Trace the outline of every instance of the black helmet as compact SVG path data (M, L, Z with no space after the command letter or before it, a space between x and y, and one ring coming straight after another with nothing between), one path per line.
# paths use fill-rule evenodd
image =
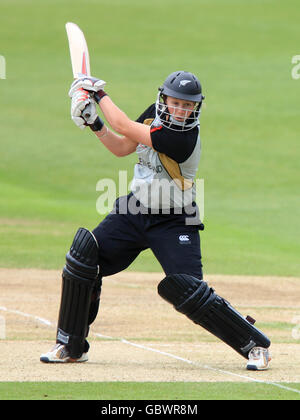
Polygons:
M177 71L169 75L163 84L159 89L161 94L169 96L180 99L197 102L201 102L204 98L202 94L202 88L200 82L197 77L193 74L189 72L183 71Z
M178 71L170 74L165 81L162 86L158 89L159 91L156 103L156 118L159 122L159 123L168 128L177 131L187 131L199 125L199 120L202 103L205 97L202 94L202 88L199 80L194 74L184 71ZM165 101L167 96L179 99L194 102L195 106L193 112L186 118L180 122L173 118L173 116L169 111Z

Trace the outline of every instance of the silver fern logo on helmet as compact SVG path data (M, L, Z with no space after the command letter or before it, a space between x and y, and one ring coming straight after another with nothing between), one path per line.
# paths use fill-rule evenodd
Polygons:
M191 83L191 80L181 80L179 86L180 87L181 86L185 86L189 83Z
M188 131L199 125L199 120L202 103L204 97L202 94L202 88L199 80L194 74L183 71L178 71L169 75L159 90L156 102L156 122L163 126L175 131ZM166 102L166 97L170 97L194 103L194 108L184 108L171 106L175 110L171 114ZM180 110L181 114L180 120L175 117L176 110Z

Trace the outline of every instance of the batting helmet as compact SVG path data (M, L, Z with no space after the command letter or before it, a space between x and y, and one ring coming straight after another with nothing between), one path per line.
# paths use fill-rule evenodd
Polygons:
M199 124L199 119L202 102L205 98L202 93L202 87L198 78L192 73L184 71L178 71L170 74L166 79L161 87L159 87L159 91L156 103L156 116L162 125L170 129L177 131L186 131L193 128ZM165 101L167 96L196 103L194 109L190 115L182 121L179 121L173 118L169 111Z
M163 84L159 89L161 94L173 97L179 99L191 101L199 103L203 101L202 89L201 84L198 78L193 74L189 72L183 71L178 71L172 73L168 76Z

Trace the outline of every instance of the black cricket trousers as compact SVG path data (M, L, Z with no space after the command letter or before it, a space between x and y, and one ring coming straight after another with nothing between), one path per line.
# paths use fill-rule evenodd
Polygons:
M180 214L145 214L145 212L139 212L135 215L128 211L125 215L120 212L120 203L127 204L129 200L135 199L131 193L127 196L123 196L117 199L114 205L114 209L106 217L93 231L99 245L99 257L100 275L103 277L115 274L124 270L133 262L142 251L150 248L157 259L166 275L175 274L189 274L201 280L203 279L200 244L200 240L199 229L203 226L201 223L192 225L186 224L186 218L191 216L183 212ZM136 201L138 208L140 202Z

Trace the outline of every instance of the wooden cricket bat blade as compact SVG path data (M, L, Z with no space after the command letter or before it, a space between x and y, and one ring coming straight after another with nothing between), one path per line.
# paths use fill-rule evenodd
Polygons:
M78 78L81 74L91 76L90 67L90 63L88 47L86 41L85 37L81 29L75 23L69 22L65 25L68 38L72 66L73 74L74 78Z
M71 22L69 22L65 25L68 38L72 67L74 79L76 79L84 75L91 76L90 66L89 53L87 43L84 35L82 31L79 26ZM88 121L91 115L91 104L88 104L82 112L82 115L85 120Z

